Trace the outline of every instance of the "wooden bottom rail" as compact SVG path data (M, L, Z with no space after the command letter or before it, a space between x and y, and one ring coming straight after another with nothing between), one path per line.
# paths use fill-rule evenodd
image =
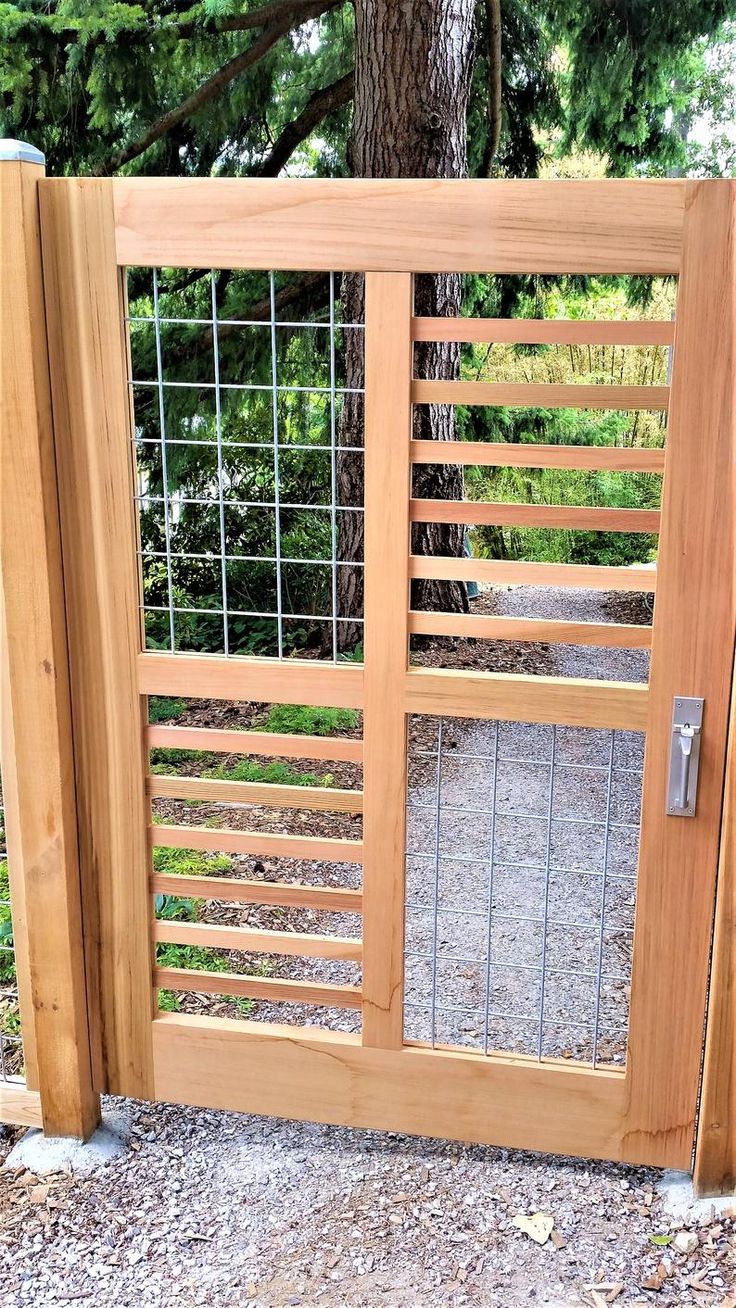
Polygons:
M151 843L156 847L193 849L214 852L241 853L332 862L363 863L363 842L344 839L296 836L266 832L236 831L219 828L174 826L153 824L150 829Z
M597 647L634 648L651 648L652 627L645 625L559 621L554 620L427 612L410 612L409 629L411 634L562 644L573 644Z
M308 885L299 883L278 883L266 881L232 879L223 877L187 876L175 874L153 873L149 881L152 893L243 903L355 913L362 913L362 892L357 890Z
M630 567L597 565L544 563L435 556L412 556L409 561L410 578L486 582L493 585L504 585L564 587L607 591L654 592L656 588L656 569L639 566Z
M572 678L481 672L466 672L454 669L411 668L406 675L406 712L461 717L643 731L647 729L649 693L647 685Z
M288 785L208 778L153 775L147 779L148 794L153 798L174 798L233 804L242 804L294 809L335 811L357 814L363 811L363 792L324 787Z
M176 726L152 725L147 728L146 741L149 748L159 747L231 754L244 754L271 757L356 762L363 762L363 740L340 737L304 736L230 729L194 728Z
M360 962L362 957L362 942L358 939L293 932L280 932L214 924L156 921L154 925L153 938L155 942L246 952L256 952L295 957L318 957L336 960Z
M219 973L173 968L155 968L154 979L156 987L170 990L241 997L272 1002L296 1002L329 1007L359 1009L362 1003L360 987L345 985L333 985L305 980L299 981L268 977L255 977L225 972Z
M18 1126L39 1128L43 1126L41 1099L39 1092L30 1089L20 1080L0 1080L0 1122Z

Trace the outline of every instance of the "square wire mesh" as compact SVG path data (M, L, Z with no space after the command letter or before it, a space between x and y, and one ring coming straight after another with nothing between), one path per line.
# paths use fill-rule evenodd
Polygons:
M412 718L409 751L405 984L405 1036L423 1042L529 1054L539 1058L566 1057L598 1065L625 1063L638 849L643 743L640 733L526 724Z
M359 640L363 613L341 603L343 570L362 570L362 557L341 558L343 528L350 515L363 514L363 505L345 500L341 470L349 459L362 459L362 440L351 445L341 421L346 397L363 397L363 386L348 386L343 361L348 335L362 342L363 323L342 322L337 273L326 274L326 307L311 322L280 316L276 272L268 273L267 314L256 319L223 318L218 306L218 278L228 274L209 272L207 316L177 316L166 308L166 272L153 268L150 295L135 295L127 322L131 337L131 372L137 463L137 502L141 533L142 608L149 646L173 651L262 654L280 659L303 652L302 646L319 633L319 656L336 662L353 632L353 644ZM290 343L306 334L315 344L295 360ZM141 344L149 333L152 347L147 354Z
M23 1059L18 990L16 981L15 958L8 881L7 862L8 858L2 790L2 780L0 774L0 1080L16 1079L22 1072Z

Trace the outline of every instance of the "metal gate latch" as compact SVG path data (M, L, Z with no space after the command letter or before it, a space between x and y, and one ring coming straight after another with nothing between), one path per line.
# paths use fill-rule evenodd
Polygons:
M704 700L696 698L676 697L674 701L667 799L667 813L673 816L694 817L696 808L697 786L703 706Z

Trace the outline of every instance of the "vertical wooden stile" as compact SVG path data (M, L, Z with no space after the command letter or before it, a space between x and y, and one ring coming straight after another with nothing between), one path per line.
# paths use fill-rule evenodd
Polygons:
M628 1062L628 1107L623 1126L624 1156L638 1162L690 1169L694 1138L722 801L736 615L733 488L736 352L734 301L733 183L710 181L688 183L671 391L650 680L650 708L645 765ZM673 701L679 695L705 698L696 818L668 816L666 802Z
M43 164L29 161L36 152L9 141L7 153L0 153L2 268L2 438L0 442L0 524L3 777L15 947L27 1083L39 1091L45 1133L87 1138L99 1122L99 1099L93 1088L85 979L67 649L56 468L52 424L38 210L38 190Z
M365 348L365 421L364 854L363 1044L375 1047L399 1049L403 1041L403 984L406 770L406 728L404 682L408 659L410 458L412 350L411 329L413 282L410 273L371 273L366 275Z
M40 193L45 285L67 602L77 785L80 820L80 852L88 942L88 980L103 1058L96 1070L100 1086L110 1092L145 1098L153 1095L152 1057L151 908L148 887L149 860L143 713L136 678L136 659L141 646L132 446L123 330L124 304L116 260L111 181L99 179L62 179L45 182Z

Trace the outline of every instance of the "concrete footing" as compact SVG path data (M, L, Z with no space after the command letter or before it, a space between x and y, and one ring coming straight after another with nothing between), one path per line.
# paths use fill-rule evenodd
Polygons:
M665 1171L657 1188L663 1200L664 1209L673 1219L692 1224L708 1222L721 1217L736 1217L736 1194L701 1199L696 1197L693 1190L692 1178L689 1173L674 1171Z
M127 1154L129 1149L130 1123L128 1115L122 1109L112 1109L103 1114L102 1123L87 1142L83 1143L73 1138L55 1138L45 1137L42 1131L34 1129L28 1131L9 1153L4 1165L8 1169L23 1167L34 1174L40 1176L64 1171L82 1175L87 1174L108 1163Z

